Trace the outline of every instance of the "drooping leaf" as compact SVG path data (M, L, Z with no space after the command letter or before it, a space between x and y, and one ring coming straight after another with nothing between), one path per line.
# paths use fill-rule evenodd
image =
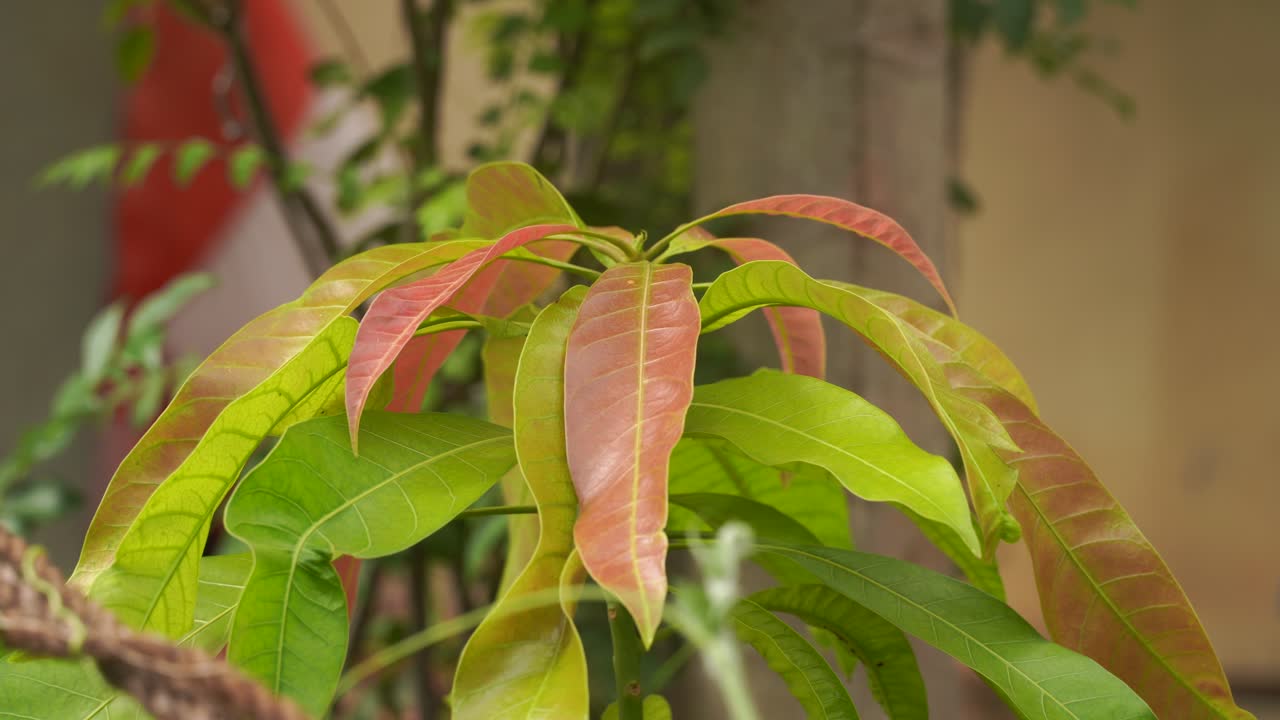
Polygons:
M859 717L855 707L841 681L822 656L806 639L771 612L749 598L738 602L731 616L735 632L740 640L750 645L759 653L769 666L786 684L791 693L804 709L807 717L854 720Z
M339 320L380 288L409 274L452 260L486 243L475 241L457 241L440 245L406 244L374 249L351 258L331 268L298 299L257 317L227 340L193 371L166 409L120 464L85 536L84 550L71 581L86 589L112 561L120 541L158 485L186 462L216 418L232 403L266 382ZM128 336L144 335L163 322L186 297L208 285L208 275L191 275L173 283L141 304L130 319ZM229 476L213 479L215 485L233 482L252 447L238 457L225 456Z
M937 290L954 314L955 305L936 267L914 240L897 222L882 213L839 198L814 195L780 195L734 204L677 228L672 235L677 237L691 229L718 218L748 214L774 215L809 219L847 230L885 246L911 264Z
M195 297L216 285L216 278L209 272L194 272L180 275L167 282L163 287L142 299L129 315L127 334L132 338L157 330L165 324Z
M574 230L574 225L536 225L515 230L488 246L472 251L434 274L420 280L385 291L377 296L361 324L350 360L346 383L346 405L354 448L361 416L370 389L410 340L421 322L433 312L447 303L488 264L505 253L528 243L555 234Z
M946 366L951 385L991 408L1023 451L1007 455L1018 474L1018 485L1009 502L1028 532L1025 539L1034 565L1042 608L1050 634L1060 643L1092 657L1127 682L1164 717L1251 719L1252 715L1236 706L1221 664L1186 595L1158 553L1080 455L1037 416L1017 368L993 345L976 340L977 333L951 318L940 317L908 299L886 293L867 292L917 330L922 341Z
M538 508L536 546L526 566L468 642L459 662L452 693L454 716L457 720L499 718L587 718L589 707L585 654L570 613L558 606L511 610L524 598L558 588L574 543L573 528L577 504L566 458L564 411L564 366L567 340L586 290L575 287L537 316L520 356L513 400L516 452L532 499Z
M821 378L825 378L826 352L826 340L819 313L813 309L790 306L768 307L763 310L778 348L783 371ZM791 256L775 244L758 238L716 238L700 228L693 228L675 239L663 257L667 257L696 251L705 247L717 248L725 252L739 265L755 260L774 260L796 264Z
M686 420L686 432L693 436L712 436L731 442L743 453L764 464L774 466L804 462L824 468L853 493L866 500L899 504L926 518L946 525L966 542L975 555L981 553L962 485L948 460L925 452L914 445L891 417L854 393L817 379L762 370L754 375L697 387Z
M78 151L60 160L43 170L38 181L41 186L66 184L76 189L81 189L94 182L105 182L109 180L120 159L122 151L119 145L100 145Z
M1003 506L1015 482L1015 474L996 452L1017 449L1007 432L987 407L952 389L941 366L928 352L918 347L910 330L897 320L896 316L848 287L815 280L791 264L773 261L751 262L721 275L705 293L700 303L705 332L724 326L756 308L771 305L798 305L818 310L841 321L854 330L921 391L957 443L965 467L970 493L980 521L983 555L988 554L999 540L1013 541L1018 535L1017 523Z
M300 399L341 372L356 332L354 319L345 318L326 327L310 344L250 391L226 404L182 463L148 497L114 551L114 562L94 582L90 595L128 624L176 637L190 629L196 597L198 563L212 516L239 475L241 467L269 431Z
M819 539L820 544L853 549L845 490L824 471L809 465L795 466L784 471L756 462L721 440L686 438L680 441L671 457L670 494L708 493L735 494L768 506L801 523ZM677 532L705 529L682 508L673 507L668 527Z
M823 585L799 585L768 589L751 595L749 600L764 610L793 615L813 627L819 628L833 636L840 645L858 658L866 669L870 686L877 700L892 720L926 720L929 716L925 686L912 648L901 630L847 597Z
M320 716L330 702L345 658L348 628L343 588L332 563L337 556L380 557L405 549L436 531L486 492L515 461L508 430L459 415L370 413L362 430L364 452L356 458L348 446L345 418L321 418L292 426L262 464L249 473L228 503L225 519L228 531L251 546L255 563L235 615L228 658L274 692L288 694L313 716Z
M697 307L692 295L690 267L677 264L657 266L645 262L614 265L591 287L570 336L565 366L565 415L568 462L581 507L574 535L586 569L601 586L618 596L632 616L647 647L661 619L667 586L665 570L668 460L680 436L690 397L698 328Z
M824 584L870 610L897 627L948 654L979 673L1003 694L1020 716L1040 720L1111 718L1132 720L1156 718L1139 695L1092 660L1044 639L1006 604L968 585L914 564L882 556L829 548L785 546L761 542L757 549L789 560L811 573Z

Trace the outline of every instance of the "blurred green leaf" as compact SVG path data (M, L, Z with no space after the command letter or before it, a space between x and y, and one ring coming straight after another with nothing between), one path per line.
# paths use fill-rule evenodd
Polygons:
M309 70L308 75L311 82L315 86L324 88L342 86L352 84L354 77L349 66L344 61L337 59L327 59L313 64Z
M143 143L133 148L129 154L129 158L120 175L120 183L124 186L131 186L141 181L146 176L161 154L161 147L155 143Z
M414 88L412 70L408 64L399 64L391 67L368 80L361 90L362 96L372 99L378 107L382 120L383 131L387 132L394 128L414 97Z
M184 142L176 150L174 159L173 176L178 185L187 185L194 177L216 154L216 147L206 139L196 138Z
M92 147L78 151L58 161L43 171L37 182L43 186L66 184L76 189L81 189L94 182L100 182L109 180L121 156L121 147L113 144Z
M253 144L240 147L234 151L228 160L228 177L234 187L241 189L246 188L252 181L258 171L264 163L266 158L264 151L260 146Z
M130 83L138 81L151 64L155 54L155 34L149 26L136 25L124 31L117 41L115 57L117 71L123 80Z
M100 311L90 322L82 336L81 343L81 371L87 382L95 383L102 379L117 347L124 316L124 305L120 302L116 302Z
M1038 4L1036 0L996 0L993 12L994 25L1001 34L1007 48L1011 50L1020 50L1025 46L1030 38L1035 21Z
M132 337L163 326L184 306L197 295L213 287L215 279L211 273L197 272L178 276L140 302L129 318L127 334Z

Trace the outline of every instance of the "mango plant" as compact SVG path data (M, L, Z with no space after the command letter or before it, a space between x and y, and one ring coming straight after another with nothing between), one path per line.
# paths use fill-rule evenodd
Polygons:
M300 297L249 322L199 366L117 471L89 530L71 583L128 625L215 653L313 717L326 716L337 698L380 669L378 658L348 666L349 600L351 561L385 557L420 543L466 514L506 514L511 522L501 592L479 617L456 666L450 699L453 718L588 718L591 706L584 646L575 623L604 600L612 632L617 701L604 715L629 720L671 716L667 701L644 686L637 663L667 625L704 651L735 717L755 715L736 670L738 642L757 650L811 718L857 718L854 702L819 648L834 647L844 669L864 666L880 705L895 720L928 717L925 688L908 635L935 647L975 671L1020 718L1245 718L1192 607L1160 556L1077 453L1044 423L1022 375L995 345L961 321L937 269L902 227L878 212L837 198L793 195L743 202L685 224L661 239L584 224L547 180L525 164L482 165L466 182L468 213L461 227L423 242L376 247L335 264ZM896 294L811 277L777 246L758 238L716 238L701 226L715 219L749 213L826 222L895 252L931 282L950 314ZM963 471L914 445L892 417L850 391L825 382L824 314L849 327L918 388L956 442ZM18 718L81 718L141 712L88 663L24 657L0 663L0 704ZM845 494L899 508L963 570L969 582L852 548ZM780 368L695 387L697 341L760 308L776 339ZM421 411L424 393L444 361L469 332L483 333L488 419ZM1043 637L1005 603L994 548L1021 539L1029 548L1052 641ZM669 587L668 552L690 546L703 558L706 585ZM775 587L742 597L732 580L739 557L751 557L775 579ZM697 252L724 252L737 266L703 282L680 259ZM243 554L207 555L209 529L218 523L248 548ZM427 631L434 639L466 628L464 616ZM270 454L241 476L252 455L265 443Z

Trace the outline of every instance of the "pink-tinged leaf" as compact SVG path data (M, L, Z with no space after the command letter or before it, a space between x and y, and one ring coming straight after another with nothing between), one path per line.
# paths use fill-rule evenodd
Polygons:
M460 241L442 244L406 244L376 248L339 263L314 282L300 298L261 315L235 333L194 370L169 405L120 464L111 481L85 537L81 560L72 579L84 589L112 562L119 543L157 487L187 459L216 418L232 402L254 389L306 348L322 332L382 288L403 277L454 260L488 243L477 241Z
M573 533L585 567L600 585L619 597L634 619L647 647L661 619L667 587L665 571L668 466L671 453L682 432L685 414L692 397L692 378L701 319L691 289L692 272L686 265L655 265L645 262L618 264L606 271L588 292L569 338L565 368L566 447L569 467L581 508Z
M535 223L558 223L581 224L575 213L554 186L532 166L517 162L495 162L479 166L469 174L466 184L467 211L461 231L462 236L495 239L519 227Z
M734 204L679 228L674 232L675 236L713 219L737 215L752 214L775 215L808 219L839 227L879 243L894 252L915 267L938 292L952 313L956 315L956 307L936 267L905 229L891 218L875 210L838 198L825 196L797 194L773 196Z
M375 299L361 324L349 362L346 389L346 405L354 450L356 446L359 423L369 392L379 377L395 360L425 318L448 302L484 268L502 255L518 247L553 234L571 232L576 228L570 224L531 226L512 231L487 247L472 251L434 274L420 280L385 291Z
M1254 717L1235 705L1224 671L1190 602L1162 558L1080 455L1033 412L1022 376L1002 352L973 329L910 300L887 293L878 293L877 302L916 329L920 344L946 365L948 382L959 391L991 408L1020 449L1005 455L1017 472L1017 484L1009 502L1022 527L1033 564L1046 623L1054 641L1090 656L1125 681L1162 717L1190 720Z
M762 309L779 351L783 372L805 375L821 379L825 378L826 352L826 341L820 313L812 309L793 306L777 306ZM758 238L728 238L718 239L702 228L694 227L679 236L665 255L667 257L710 247L722 250L738 265L753 261L764 260L784 261L796 265L794 258L774 243Z
M535 263L503 260L495 264L499 268L495 282L481 310L487 316L505 318L520 307L536 300L554 284L561 274L559 269ZM568 261L580 247L577 243L565 240L544 240L529 244L528 249L540 257L563 262Z

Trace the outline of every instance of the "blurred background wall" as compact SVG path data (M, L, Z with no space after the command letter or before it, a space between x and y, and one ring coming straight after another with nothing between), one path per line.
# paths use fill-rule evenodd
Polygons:
M1280 69L1280 4L1263 0L1145 2L1136 14L1102 9L1091 21L1123 48L1102 66L1109 79L1135 96L1138 115L1128 122L1065 83L1046 83L990 46L974 57L963 124L962 175L981 197L980 213L964 222L948 270L965 318L1003 346L1028 377L1046 418L1081 451L1162 552L1185 587L1240 690L1275 694L1280 687L1280 532L1271 516L1280 503L1273 450L1280 442L1280 340L1270 330L1280 298ZM57 383L74 364L77 333L102 300L107 249L103 192L33 191L30 180L49 159L113 135L115 86L96 14L75 0L14 4L0 28L0 217L4 217L4 353L0 353L0 450L8 448L19 429L41 416ZM484 75L465 41L451 46L443 129L448 156L460 163L468 128L483 104ZM353 30L374 68L404 55L405 43L392 0L342 3ZM1037 614L1024 551L1009 546L1005 559L1013 602L1029 617ZM341 42L309 0L294 0L323 54L341 51ZM89 445L85 442L57 468L72 477L93 473ZM221 322L233 326L262 310L264 301L220 306ZM63 559L75 554L74 533L55 533Z

